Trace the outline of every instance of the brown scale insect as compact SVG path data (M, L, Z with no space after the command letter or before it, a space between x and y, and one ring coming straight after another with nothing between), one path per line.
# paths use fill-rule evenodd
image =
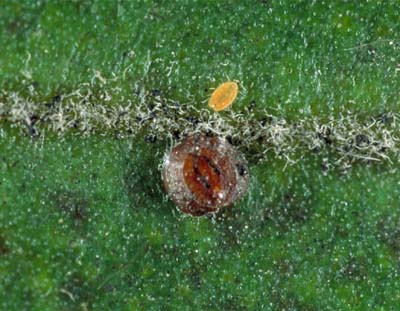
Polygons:
M196 216L201 216L210 213L217 212L221 207L230 206L244 195L247 189L249 181L249 177L247 163L243 156L230 144L225 139L214 136L200 135L191 135L174 147L166 158L164 164L163 173L164 187L171 198L176 204L182 212Z

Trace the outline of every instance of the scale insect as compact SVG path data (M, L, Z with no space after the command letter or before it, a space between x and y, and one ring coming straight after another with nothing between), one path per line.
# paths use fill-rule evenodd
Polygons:
M201 135L190 135L184 140L176 145L167 156L164 163L163 172L164 187L171 198L182 212L195 216L200 216L216 212L221 208L232 205L245 194L249 183L249 177L247 163L243 155L232 146L226 139L214 136Z
M215 89L210 98L208 104L210 108L217 112L221 111L229 107L233 103L237 96L238 92L238 85L236 82L232 81L228 81L220 85Z

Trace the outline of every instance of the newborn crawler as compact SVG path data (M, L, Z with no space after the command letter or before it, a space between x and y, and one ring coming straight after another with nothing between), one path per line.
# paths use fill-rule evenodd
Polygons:
M215 112L221 111L227 108L233 103L237 96L238 92L238 84L233 81L229 81L222 84L215 89L210 98L209 103L209 107L211 107Z
M200 216L208 213L217 212L219 208L231 205L242 197L246 192L249 181L249 173L246 161L242 155L231 145L224 139L217 137L210 137L203 135L193 135L188 137L181 143L172 148L171 152L167 157L164 164L163 174L164 186L169 195L182 212L190 214L194 216Z

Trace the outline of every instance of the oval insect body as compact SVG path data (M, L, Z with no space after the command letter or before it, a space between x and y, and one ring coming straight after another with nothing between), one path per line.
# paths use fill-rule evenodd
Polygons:
M164 186L169 195L182 212L190 214L194 216L199 216L218 211L219 208L231 205L243 196L246 192L249 180L249 174L242 174L238 167L243 167L247 168L247 163L242 155L231 145L224 138L213 137L209 137L205 135L193 135L188 137L182 142L174 147L164 162L163 174Z
M215 89L210 98L209 102L209 106L215 111L221 111L225 109L231 105L235 99L238 93L238 85L237 83L233 81L229 81L222 84Z

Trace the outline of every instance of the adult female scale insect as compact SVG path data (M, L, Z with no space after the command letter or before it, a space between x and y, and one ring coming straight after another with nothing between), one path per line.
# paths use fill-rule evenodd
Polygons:
M180 143L173 147L170 153L166 158L164 164L163 173L164 187L171 198L176 204L182 212L190 214L194 216L199 216L218 211L222 207L230 206L244 195L247 189L249 181L249 177L247 163L243 156L230 144L224 138L213 136L202 135L198 134L189 136Z

